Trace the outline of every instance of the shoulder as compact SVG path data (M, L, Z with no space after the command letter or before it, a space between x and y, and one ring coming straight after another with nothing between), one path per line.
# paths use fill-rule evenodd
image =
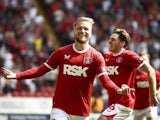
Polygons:
M112 55L112 53L110 51L103 54L104 57L108 57Z
M64 46L59 48L52 53L51 56L59 56L63 55L66 51L71 51L69 50L73 47L70 47L73 45L66 45L68 46Z
M72 49L72 45L65 45L67 46L63 46L59 48L54 52L56 53L63 53L67 51L70 51Z
M87 51L91 53L88 53L92 56L93 60L98 61L103 61L104 59L102 53L95 49L96 48L90 47L91 48Z
M123 55L127 57L132 57L136 56L140 57L137 53L131 50L124 50Z
M58 49L56 50L64 50L72 48L72 44L68 45L61 47Z
M95 55L102 55L99 51L92 47L90 47L89 49L89 53L90 52Z
M125 50L124 49L123 54L127 55L131 55L135 54L139 55L138 54L131 50Z

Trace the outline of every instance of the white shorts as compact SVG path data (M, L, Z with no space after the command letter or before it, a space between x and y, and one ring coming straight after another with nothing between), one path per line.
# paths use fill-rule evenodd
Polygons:
M89 117L79 116L67 114L66 112L61 109L57 108L52 108L51 115L50 116L50 120L89 120Z
M133 111L131 108L123 106L124 105L117 104L113 104L110 106L106 109L104 109L106 110L102 112L102 116L103 114L107 119L112 120L124 120L130 117Z
M157 118L158 116L157 111L157 107L156 106L154 107L150 107L140 110L135 110L133 111L133 115L135 120L139 120L141 118Z

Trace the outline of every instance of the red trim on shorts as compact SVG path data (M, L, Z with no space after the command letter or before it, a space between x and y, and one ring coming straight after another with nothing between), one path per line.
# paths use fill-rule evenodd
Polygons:
M104 116L108 119L106 120L112 120L115 115L116 117L116 114L108 116Z

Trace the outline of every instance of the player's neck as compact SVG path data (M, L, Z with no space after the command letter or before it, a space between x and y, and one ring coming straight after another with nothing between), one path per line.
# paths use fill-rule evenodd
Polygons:
M89 44L87 43L84 44L76 43L75 42L74 46L77 51L82 51L88 48L89 46Z
M123 47L122 49L118 50L120 51L112 52L114 56L120 55L125 49Z

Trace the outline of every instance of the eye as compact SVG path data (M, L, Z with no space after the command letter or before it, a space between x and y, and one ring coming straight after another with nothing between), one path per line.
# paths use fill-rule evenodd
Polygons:
M80 27L82 28L78 28L77 30L82 31L88 31L90 29L86 28L83 27L84 28Z
M89 29L88 28L84 28L84 30L88 31Z
M115 38L110 38L110 41L115 41Z

